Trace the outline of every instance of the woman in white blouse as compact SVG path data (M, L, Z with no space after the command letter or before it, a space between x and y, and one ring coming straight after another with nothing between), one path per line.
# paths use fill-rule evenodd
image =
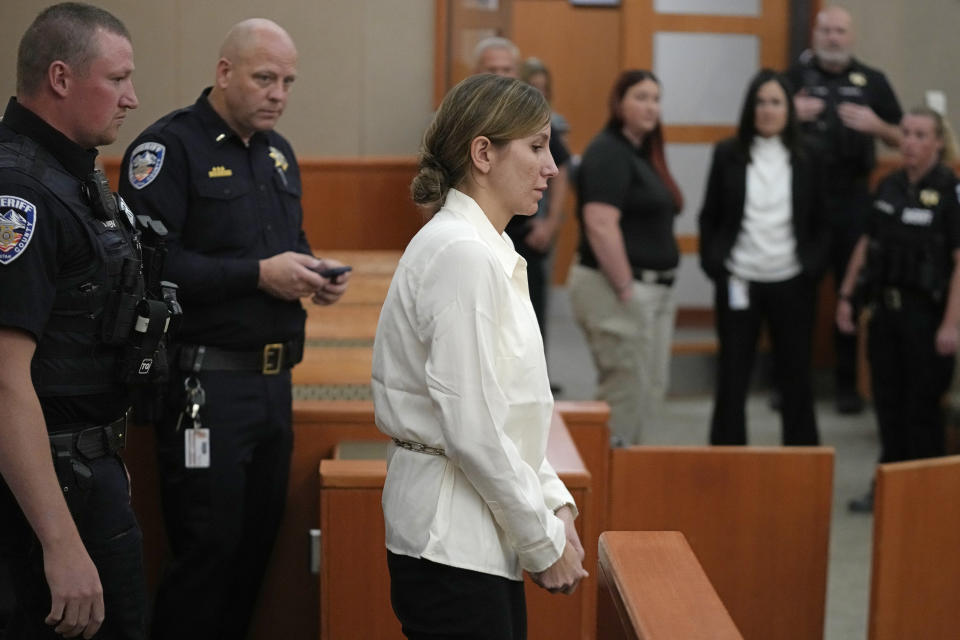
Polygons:
M817 166L800 145L790 87L783 75L764 68L753 78L747 91L737 135L716 145L700 218L700 255L702 268L715 284L715 312L719 347L715 402L710 434L710 444L742 445L747 443L745 402L761 326L766 324L772 345L775 383L781 397L782 441L784 445L816 445L819 441L811 387L811 356L817 285L825 264L828 241Z
M557 168L548 149L550 108L540 92L520 81L485 74L466 78L448 93L423 138L419 172L411 186L414 201L435 213L409 244L400 261L383 306L374 346L372 384L378 429L392 437L383 501L393 608L408 638L525 638L526 621L522 576L526 570L537 584L554 592L571 593L586 574L582 566L583 550L573 524L577 513L571 496L544 456L553 407L541 338L527 289L526 266L503 231L512 215L532 215Z

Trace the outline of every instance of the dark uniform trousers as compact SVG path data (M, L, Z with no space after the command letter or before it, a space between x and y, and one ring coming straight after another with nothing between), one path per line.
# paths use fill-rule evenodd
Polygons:
M862 182L854 181L844 193L828 193L824 199L828 212L826 218L831 224L830 267L837 289L845 276L850 257L857 242L864 232L864 226L871 199L867 183L864 179ZM858 339L856 333L849 334L842 332L834 325L835 369L835 389L838 394L857 394L857 361Z
M184 426L177 430L177 420L184 406L183 376L174 376L167 414L157 427L162 502L172 556L157 596L152 624L152 638L176 640L229 638L240 640L249 624L285 505L292 446L292 407L290 370L273 375L242 371L203 371L198 375L207 400L200 412L201 426L210 429L211 467L204 469L184 468Z
M816 305L816 282L803 274L786 281L767 283L749 282L749 308L740 310L730 309L727 279L718 279L715 298L716 320L719 344L717 386L709 442L715 445L743 445L747 443L745 404L762 324L766 322L772 345L775 383L781 395L782 441L784 445L818 445L819 439L814 411L811 381L811 353L812 331Z
M144 639L146 593L142 555L142 535L130 503L127 473L118 456L110 455L92 460L74 462L76 472L84 477L82 484L61 477L59 482L73 485L66 498L81 538L98 571L103 588L106 616L103 626L94 637L98 640L140 640ZM7 485L0 479L0 551L9 566L18 605L14 610L4 637L10 640L63 640L44 621L50 610L51 600L44 572L42 548Z
M919 298L905 298L898 309L890 309L880 300L869 323L868 343L873 397L881 438L881 463L940 456L944 455L944 420L940 402L952 379L954 356L940 356L935 350L935 337L943 316L942 307Z

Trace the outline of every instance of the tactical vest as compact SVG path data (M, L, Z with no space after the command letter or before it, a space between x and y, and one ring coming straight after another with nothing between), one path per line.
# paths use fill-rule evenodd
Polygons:
M86 233L95 256L89 268L76 276L56 278L56 292L50 316L38 342L31 366L32 380L38 396L78 396L122 391L121 371L124 348L130 331L106 324L116 322L116 314L110 317L109 309L125 292L140 299L145 291L140 266L139 246L133 228L124 215L105 221L95 217L90 199L83 189L83 183L64 169L30 138L20 137L18 141L0 144L0 168L16 170L32 179L38 191L50 194L74 216Z
M950 264L949 253L945 245L945 227L942 199L953 195L928 187L922 191L937 193L938 203L924 206L919 202L907 201L906 206L897 206L895 212L881 217L868 250L867 272L871 283L877 288L896 287L924 294L937 303L943 303L950 276Z

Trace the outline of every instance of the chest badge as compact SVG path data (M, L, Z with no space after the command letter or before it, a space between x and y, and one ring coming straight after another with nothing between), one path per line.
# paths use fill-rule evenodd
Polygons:
M286 172L288 168L288 162L283 153L275 147L271 146L269 148L269 155L274 161L275 167L284 172Z
M848 78L851 84L859 87L863 87L867 85L867 79L865 75L861 72L854 71L849 74Z
M0 265L9 264L23 253L33 236L36 223L36 207L30 202L16 196L0 195Z
M165 156L165 145L154 142L146 142L137 146L131 153L128 170L128 180L134 188L139 190L144 188L157 178L162 168Z
M213 178L217 178L228 177L232 176L232 170L228 169L224 166L213 166L208 172L208 177Z
M923 189L919 195L920 202L925 206L931 207L939 204L940 198L939 192L933 189Z

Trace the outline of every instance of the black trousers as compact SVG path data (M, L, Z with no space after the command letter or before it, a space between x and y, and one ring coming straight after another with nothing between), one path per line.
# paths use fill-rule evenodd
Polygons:
M716 281L715 308L719 347L715 402L711 424L710 443L716 445L743 445L747 443L745 404L762 324L766 323L772 345L774 368L774 382L781 396L782 442L786 445L818 445L819 439L814 410L811 377L811 345L816 302L816 282L803 274L787 281L771 283L749 282L749 308L740 310L730 309L727 279Z
M524 640L526 636L526 617L524 587L523 582L387 552L391 582L391 602L405 636L410 640Z
M528 288L531 302L535 312L545 348L547 335L546 331L547 299L549 291L549 280L547 269L549 254L541 252L532 248L524 242L515 242L516 251L527 261Z
M827 214L831 227L830 267L837 290L843 281L853 249L863 232L866 215L870 205L870 197L868 188L865 182L851 185L848 193L831 195L826 198ZM842 333L834 324L835 374L835 390L837 394L857 394L857 357L858 339L856 333L852 334Z
M942 317L942 310L931 303L906 302L900 310L887 309L880 303L869 323L868 349L871 368L872 391L881 439L880 463L941 456L945 454L945 434L941 400L952 380L954 357L937 355L935 348L935 336Z
M200 413L202 426L210 429L211 466L206 469L184 468L184 433L176 428L177 417L184 405L183 378L175 375L167 412L157 429L163 511L172 555L158 589L152 623L152 638L160 640L245 638L284 509L292 448L292 408L290 371L269 376L244 372L201 371L199 378L207 399Z
M130 504L128 479L123 464L118 457L110 455L90 461L74 462L75 473L83 477L83 482L77 486L75 478L58 478L70 486L68 505L86 549L97 569L104 592L105 620L95 638L99 640L143 640L146 636L146 615L147 603L142 551L142 534ZM16 602L3 637L13 640L63 640L44 621L50 610L51 600L44 572L42 549L8 486L0 478L0 552L9 569Z

